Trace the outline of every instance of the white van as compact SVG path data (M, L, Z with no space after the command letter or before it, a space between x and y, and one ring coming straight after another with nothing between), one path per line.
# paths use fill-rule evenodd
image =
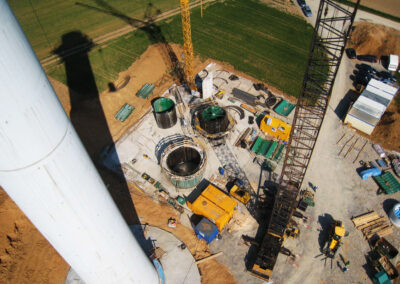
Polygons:
M396 71L398 67L399 61L399 56L397 55L392 55L392 53L389 57L389 61L388 70L391 71Z

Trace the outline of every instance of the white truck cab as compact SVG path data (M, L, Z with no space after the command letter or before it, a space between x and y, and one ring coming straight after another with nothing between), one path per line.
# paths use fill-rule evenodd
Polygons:
M396 71L398 67L399 61L399 56L397 55L390 54L389 58L389 62L388 69L390 71Z

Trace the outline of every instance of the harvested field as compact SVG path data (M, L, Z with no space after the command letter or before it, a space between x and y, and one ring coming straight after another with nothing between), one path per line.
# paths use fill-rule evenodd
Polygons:
M379 11L395 16L400 17L400 2L397 0L378 0L380 1L372 0L361 0L361 5L371 8L375 10ZM356 0L355 0L351 0L349 1L356 2Z

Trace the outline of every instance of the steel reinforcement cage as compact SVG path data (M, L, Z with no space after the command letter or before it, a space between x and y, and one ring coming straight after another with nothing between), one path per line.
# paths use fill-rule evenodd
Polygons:
M307 169L327 108L332 89L347 40L350 34L360 0L356 4L354 9L350 12L349 7L340 5L330 0L321 0L318 12L306 71L303 82L302 90L297 103L290 136L273 208L266 234L260 244L256 258L251 270L255 276L268 280L271 274L279 253L283 238L288 223L296 208L297 197Z

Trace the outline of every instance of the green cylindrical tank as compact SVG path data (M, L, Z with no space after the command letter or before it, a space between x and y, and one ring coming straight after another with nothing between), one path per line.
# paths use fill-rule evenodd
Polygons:
M161 97L156 99L152 102L153 109L156 122L159 128L166 129L172 127L176 124L177 120L177 118L174 101L168 98Z
M229 120L226 111L222 108L218 106L208 106L208 107L202 110L199 116L199 119L200 127L208 133L210 134L214 134L226 131L228 127L229 123Z

